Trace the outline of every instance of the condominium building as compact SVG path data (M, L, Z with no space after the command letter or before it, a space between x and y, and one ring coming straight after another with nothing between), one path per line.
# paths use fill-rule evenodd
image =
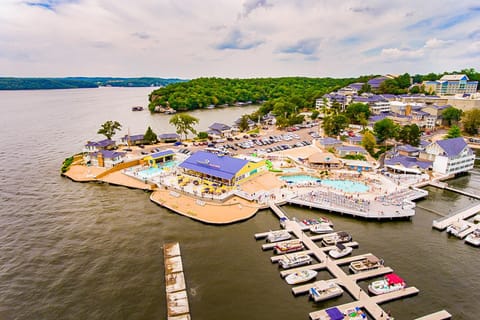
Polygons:
M434 91L438 95L444 95L467 94L471 94L476 93L478 85L478 81L469 81L469 77L464 74L455 74L453 75L445 75L440 78L440 80L434 81L425 81L424 84L426 92Z

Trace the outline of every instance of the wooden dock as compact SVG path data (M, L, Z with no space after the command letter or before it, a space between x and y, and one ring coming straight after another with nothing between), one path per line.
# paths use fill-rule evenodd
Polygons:
M167 320L191 320L185 279L183 271L183 265L180 251L179 242L175 243L165 243L163 247L164 251L165 277L167 305Z
M445 310L441 310L441 311L415 319L418 320L444 320L451 319L452 315Z
M445 229L456 221L464 220L469 218L471 217L480 211L480 202L472 207L465 209L438 220L434 220L432 226L437 229L439 230L443 230Z

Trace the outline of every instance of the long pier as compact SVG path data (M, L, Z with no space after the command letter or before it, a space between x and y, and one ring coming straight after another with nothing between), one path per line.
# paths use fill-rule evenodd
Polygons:
M305 246L304 252L316 258L318 263L306 266L280 271L281 278L298 271L311 269L318 270L326 269L333 277L333 280L343 287L356 301L336 307L342 312L352 308L359 307L365 309L373 319L379 320L384 319L385 312L379 305L395 299L399 299L417 294L420 291L414 287L408 287L398 291L376 296L371 296L362 290L357 281L383 275L394 271L389 267L384 266L377 269L355 274L346 274L343 270L341 266L354 261L360 260L372 255L371 253L364 254L335 260L328 257L326 251L326 247L320 247L314 242L329 234L310 237L306 235L299 224L295 221L289 220L285 213L281 210L272 201L269 204L273 212L280 218L285 220L284 229L302 241ZM305 285L292 288L292 294L299 294L307 292L314 284L310 283ZM325 310L310 312L309 316L312 320L325 319L327 315ZM443 320L446 312L442 311L423 318L423 320ZM262 246L263 250L271 249L273 244L266 244ZM281 258L276 256L271 259L274 262ZM259 235L264 236L266 233L254 235L257 240Z
M444 320L451 319L452 315L445 310L441 310L441 311L415 319L418 320Z
M183 269L183 265L180 251L179 243L165 243L163 247L164 251L165 277L167 305L167 320L189 320L191 319L190 315L187 290L186 289L186 284Z

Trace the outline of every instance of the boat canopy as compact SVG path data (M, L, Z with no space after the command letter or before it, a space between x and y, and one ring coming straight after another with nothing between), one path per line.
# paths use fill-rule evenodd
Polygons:
M340 231L336 234L340 237L348 237L349 235L348 233L343 231Z
M316 289L318 289L318 291L325 291L329 289L330 288L329 284L325 281L323 280L318 281L315 285Z
M396 274L392 273L385 276L386 280L387 280L389 285L400 284L404 283L404 280Z
M338 308L334 307L334 308L327 309L326 312L330 318L332 320L343 320L344 318L343 314L342 313Z
M342 244L341 243L337 243L336 246L340 251L346 250L345 249L346 247Z
M376 263L380 262L380 259L375 256L371 255L366 258L368 262L372 264L376 264Z

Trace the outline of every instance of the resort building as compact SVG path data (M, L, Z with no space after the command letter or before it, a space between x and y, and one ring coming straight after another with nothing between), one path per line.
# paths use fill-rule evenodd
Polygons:
M340 140L329 137L327 137L325 138L319 139L318 142L319 147L324 149L333 148L337 147L342 145L342 141Z
M367 171L371 171L373 170L373 166L370 162L361 160L342 159L341 161L343 162L344 168L355 171L360 172Z
M462 137L452 138L454 139L439 140L430 144L426 147L424 152L421 152L420 157L433 162L433 171L444 174L456 174L469 171L474 167L475 156L473 152Z
M349 155L362 155L366 156L367 154L367 152L363 147L359 146L348 146L343 145L339 146L336 146L335 149L336 152L339 157L343 157Z
M145 144L144 136L143 134L139 134L137 135L125 135L125 136L121 138L121 142L129 146L136 145L140 145Z
M99 151L90 153L84 156L85 162L93 166L101 167L110 168L124 161L125 152L119 152L108 150L101 150Z
M164 150L159 152L151 154L143 158L143 162L144 161L151 167L157 168L159 164L160 166L168 162L173 160L174 158L175 153L171 150Z
M105 139L97 142L92 141L88 141L86 145L84 147L83 152L88 152L88 153L92 152L96 152L102 150L106 150L113 149L116 145L115 141L109 139Z
M415 157L408 156L402 155L398 155L389 159L385 159L384 163L385 167L395 172L406 173L420 174L427 170L432 169L432 161L423 161L419 160Z
M228 137L232 135L232 127L229 126L225 124L219 123L213 123L213 124L209 126L209 131L206 132L209 134L215 136L224 137Z
M238 185L261 172L266 171L266 165L265 160L254 158L258 160L249 159L249 160L218 155L203 151L197 151L178 166L188 174L206 180L229 186L233 186Z
M440 80L434 81L425 81L424 84L426 92L434 92L440 95L470 94L476 93L478 85L478 81L469 81L469 77L464 74L454 74L452 75L445 75L440 78Z
M330 153L326 153L318 152L311 155L307 158L307 163L308 163L310 167L314 168L323 169L333 169L340 168L342 164L341 161L332 154Z
M350 144L355 145L361 145L362 143L363 136L361 135L356 135L354 136L347 136L345 141Z
M164 133L166 134L161 134L157 136L157 140L158 138L159 142L166 143L171 143L176 142L180 140L180 136L178 134L174 133Z

